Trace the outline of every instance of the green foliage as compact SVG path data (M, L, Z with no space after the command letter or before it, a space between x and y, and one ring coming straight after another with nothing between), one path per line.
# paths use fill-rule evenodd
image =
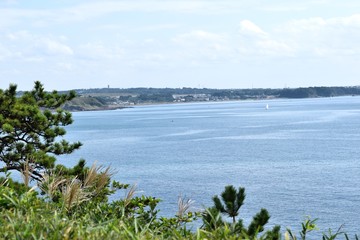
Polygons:
M254 216L252 221L249 226L247 232L248 235L252 237L256 236L256 234L262 232L264 229L264 225L268 223L268 221L270 218L270 216L267 210L265 209L261 209L259 213L258 213Z
M277 225L275 226L274 226L272 230L267 231L265 235L265 239L272 240L276 240L281 239L281 235L280 231L281 227Z
M54 174L64 176L68 176L72 177L77 176L79 179L84 180L85 178L86 173L88 170L88 168L86 166L86 162L84 159L80 159L78 163L73 167L72 168L68 168L63 165L60 164L56 165L55 169L54 170Z
M268 222L270 215L266 209L262 209L254 216L252 221L246 229L243 224L243 220L236 221L235 217L238 216L240 208L244 204L245 196L245 189L240 187L237 191L234 186L230 185L225 187L225 190L221 194L221 199L217 196L213 197L214 206L206 209L202 216L203 224L202 229L211 232L215 231L215 232L223 234L223 230L232 236L235 236L240 239L257 239L259 234L264 231L264 227ZM280 226L275 226L273 229L266 232L259 238L264 239L280 239ZM221 216L221 213L225 214L233 219L231 224L224 221Z
M19 194L21 194L26 192L31 189L30 188L24 184L16 181L12 180L12 178L10 178L10 173L7 173L6 177L0 177L0 187L8 187L12 189L18 193Z
M345 238L346 240L350 240L349 236L345 233L344 232ZM359 238L357 234L355 234L355 239L354 237L355 240L359 240Z
M267 219L268 214L264 208L255 215L247 230L243 225L241 220L234 224L223 221L220 211L214 207L208 209L202 215L204 226L198 229L187 228L187 223L196 219L198 215L188 212L181 217L177 216L170 218L158 217L157 203L161 200L150 197L135 197L129 194L123 199L111 202L103 201L83 201L70 211L61 204L62 198L56 203L49 198L38 196L33 188L25 191L17 191L15 186L20 186L20 183L14 184L8 176L0 184L0 239L111 239L230 239L275 240L282 239L279 226L274 227L263 234L259 235L263 228ZM316 220L307 219L302 225L299 239L314 238L308 235L317 229L315 224ZM341 227L334 233L330 230L322 235L322 239L350 239L348 235L340 231ZM298 239L288 228L284 239L289 240ZM355 239L359 239L355 234Z
M65 191L74 181L68 183L60 182L66 185L61 188L56 187L55 191L60 191L60 198L55 202L50 198L39 197L33 189L19 193L8 184L10 180L3 181L0 187L0 239L97 239L101 238L106 239L143 239L167 239L177 235L179 239L188 239L192 237L193 233L180 224L184 222L185 217L180 218L176 217L172 218L158 218L156 209L157 205L160 200L152 197L136 197L129 195L122 199L110 203L106 201L92 201L95 195L89 194L87 201L82 201L74 194L74 205L67 205L69 201L61 191ZM85 177L88 180L91 174L91 167ZM187 220L194 218L189 212ZM90 193L96 191L91 188L86 190ZM81 184L80 187L86 187ZM79 191L78 187L75 191Z
M302 224L302 230L300 232L300 236L302 240L305 240L308 233L312 231L317 230L316 221L319 219L314 219L312 220L308 217ZM291 240L297 240L296 234L295 236L290 229L287 229L287 233L289 234Z
M41 82L35 82L34 89L29 92L25 92L19 97L17 97L16 85L11 85L6 91L0 90L0 161L4 163L6 167L0 168L1 173L10 170L16 170L22 172L27 168L33 179L41 180L41 176L40 171L55 167L55 155L69 154L80 147L82 143L70 143L63 139L58 141L57 138L64 136L66 132L63 127L72 123L72 118L70 113L59 108L61 105L75 97L75 92L61 95L54 91L50 93L45 92Z
M223 213L226 213L229 217L233 218L233 222L234 224L236 220L235 217L239 214L239 210L241 206L242 206L245 199L245 189L240 187L237 192L236 189L232 185L226 186L224 191L222 192L221 196L224 204L221 203L221 201L218 196L214 196L213 198L214 204L216 209Z
M206 210L202 213L202 218L203 224L202 229L204 229L208 231L217 229L223 227L225 224L221 216L221 212L215 207L211 207L211 208L204 209Z
M323 235L322 239L325 240L332 240L336 239L336 237L344 233L339 231L341 230L341 229L343 225L342 224L334 234L331 229L328 229L328 233L323 233Z

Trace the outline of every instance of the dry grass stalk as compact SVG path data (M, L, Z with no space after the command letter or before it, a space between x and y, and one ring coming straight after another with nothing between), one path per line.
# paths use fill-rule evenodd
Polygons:
M102 170L102 166L97 167L95 162L90 168L85 178L83 186L86 188L95 187L94 191L96 192L94 193L98 193L106 187L113 173L110 172L110 167L106 168L103 172Z
M90 200L90 193L86 191L86 188L83 188L79 180L75 177L71 180L71 181L67 183L62 192L64 204L67 210L70 210L71 208L80 204L83 202Z
M135 183L134 185L132 185L125 195L124 204L125 207L129 204L131 200L134 196L136 192L137 186Z
M182 197L181 194L178 198L178 211L177 216L181 218L186 214L191 207L195 201L190 199L185 200L185 197Z
M29 160L27 159L24 165L24 169L21 171L21 175L24 182L24 184L27 188L29 185L29 181L30 183L31 176L30 172L31 170L29 162Z
M97 178L96 188L97 192L101 191L104 187L106 187L113 174L113 173L110 172L110 167L107 167L104 171L98 174L98 180Z
M97 178L98 174L98 171L100 171L101 167L97 167L95 162L90 168L87 173L84 182L84 186L87 187L94 186L96 183Z
M49 174L43 175L43 181L38 184L41 190L47 194L52 200L56 193L60 193L62 197L63 204L68 211L75 206L80 204L83 202L88 201L94 196L106 187L112 174L109 167L102 172L101 173L102 168L101 166L97 167L95 162L90 168L87 173L84 181L82 182L76 177L69 180L63 177L59 176L55 174Z
M44 174L43 177L43 181L39 183L38 184L39 188L45 193L49 196L50 200L51 198L52 200L55 195L55 193L59 191L61 186L65 184L66 183L66 179L63 178L54 174Z

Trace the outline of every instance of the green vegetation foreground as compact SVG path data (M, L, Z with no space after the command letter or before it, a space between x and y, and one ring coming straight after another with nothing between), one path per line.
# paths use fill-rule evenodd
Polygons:
M306 239L310 232L317 230L315 220L307 219L302 225L302 230L297 234L288 229L282 230L279 226L267 227L270 216L266 209L261 209L254 216L250 224L246 226L238 216L245 199L245 188L236 189L233 185L226 186L221 195L212 197L214 205L199 212L190 212L192 200L179 197L178 212L171 218L159 217L157 206L160 200L150 196L135 196L137 187L112 181L112 169L94 165L87 167L84 160L79 160L78 164L71 168L56 164L56 156L71 153L80 147L81 143L70 143L62 138L67 134L63 127L72 123L71 114L60 107L76 95L72 92L61 96L55 91L51 93L45 92L41 83L36 81L34 90L25 93L20 97L16 97L16 86L12 85L4 91L0 89L0 160L2 164L0 171L5 174L0 180L0 239L283 239ZM336 231L329 230L321 235L323 239L349 238L340 228ZM109 202L108 196L122 189L126 194L124 198ZM19 171L23 177L23 183L15 182L10 178L11 171ZM193 221L202 221L202 226L193 230L188 224Z

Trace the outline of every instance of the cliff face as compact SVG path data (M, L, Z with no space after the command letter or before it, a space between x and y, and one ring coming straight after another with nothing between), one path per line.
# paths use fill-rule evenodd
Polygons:
M100 98L88 96L81 96L75 98L69 102L66 103L63 107L63 109L70 111L88 111L107 110L119 109L123 108L123 106L110 104Z

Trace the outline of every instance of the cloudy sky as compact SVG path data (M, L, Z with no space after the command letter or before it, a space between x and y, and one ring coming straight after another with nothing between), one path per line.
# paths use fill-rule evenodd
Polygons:
M10 82L18 84L18 88L24 90L31 89L35 80L39 80L44 83L46 89L98 88L110 86L115 88L142 87L272 88L319 86L347 86L360 85L360 0L173 0L119 0L115 1L99 0L55 0L47 1L31 0L0 0L0 88L7 88Z

